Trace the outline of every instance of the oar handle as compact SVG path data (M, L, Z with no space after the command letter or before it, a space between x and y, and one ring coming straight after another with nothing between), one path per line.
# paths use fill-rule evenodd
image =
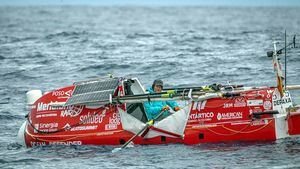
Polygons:
M285 89L292 90L299 90L300 89L300 85L289 85L285 87L287 88Z

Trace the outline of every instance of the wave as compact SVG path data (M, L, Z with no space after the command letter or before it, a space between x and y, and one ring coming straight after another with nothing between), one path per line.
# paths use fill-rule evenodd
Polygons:
M10 99L9 97L3 98L0 100L0 106L1 104L8 104ZM4 97L2 96L2 97ZM2 94L1 94L2 95ZM4 95L5 95L5 94Z
M24 119L24 116L18 115L14 115L7 111L4 111L0 112L0 120L13 120L20 119Z
M87 34L87 32L85 31L79 32L69 31L71 32L65 31L57 33L47 35L45 38L47 39L51 39L59 37L77 37L81 35Z
M26 58L43 58L47 57L47 56L43 54L38 52L39 53L30 54L26 55Z
M4 56L0 55L0 60L2 60L6 59Z
M24 70L16 70L14 71L5 73L1 74L0 74L2 79L16 79L27 80L36 78L35 76L31 76L27 73L26 72L28 71Z
M106 64L96 65L88 66L80 69L79 71L94 70L102 70L107 71L105 70L121 69L127 69L131 67L131 65L127 64L121 64L109 63L111 64Z
M30 40L34 40L38 38L34 37L25 37L19 38L21 37L8 36L4 36L0 38L0 42L1 44L14 43L22 42Z
M134 34L130 34L126 36L126 38L131 39L140 38L144 38L142 37L146 38L150 38L155 36L153 34L145 33L132 33Z

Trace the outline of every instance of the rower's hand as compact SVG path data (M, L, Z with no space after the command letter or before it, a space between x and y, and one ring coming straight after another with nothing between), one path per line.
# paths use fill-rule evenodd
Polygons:
M162 109L162 111L164 111L170 110L170 107L166 105L166 107L165 105Z
M181 107L177 106L175 108L174 106L174 111L177 111L181 109L179 108Z

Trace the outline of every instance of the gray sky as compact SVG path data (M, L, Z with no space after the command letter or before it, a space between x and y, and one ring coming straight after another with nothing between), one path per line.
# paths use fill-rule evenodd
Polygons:
M300 6L300 0L0 0L0 5L140 5L145 6L143 5L160 6L170 6L191 5L196 5L219 6Z

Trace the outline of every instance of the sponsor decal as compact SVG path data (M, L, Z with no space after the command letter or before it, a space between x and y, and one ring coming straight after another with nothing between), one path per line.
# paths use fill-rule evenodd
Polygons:
M82 145L82 141L68 141L64 142L49 142L49 145L68 145L66 146L73 145Z
M82 111L84 107L85 106L73 106L75 105L67 106L52 106L50 105L54 103L53 102L49 103L49 104L41 102L37 104L37 112L53 111L57 110L61 110L61 112L60 116L63 117L75 117L79 115ZM37 117L37 118L44 117L50 117L57 116L57 114L51 113L47 114L49 115L42 115Z
M265 97L270 98L271 98L273 90L267 90L266 93L267 91L267 96Z
M205 101L199 102L194 102L192 110L196 110L201 111L201 109L204 109L206 104L206 99Z
M106 111L104 108L104 111L100 114L95 113L97 112L91 113L89 111L87 115L84 115L80 116L80 120L82 124L98 124L102 123L103 119L105 116Z
M217 127L217 124L200 124L196 125L192 125L191 128L204 128Z
M245 99L242 97L238 97L240 98L235 98L234 107L245 107L247 105Z
M105 130L113 130L117 129L117 125L115 124L106 124L105 126Z
M52 117L56 117L58 115L55 113L51 113L47 114L37 114L36 117L37 118Z
M32 142L31 140L30 144L32 147L39 146L46 146L46 142Z
M243 113L241 112L229 112L225 113L218 113L217 115L217 119L220 120L236 119L242 119L243 117Z
M105 130L113 130L117 129L117 126L121 124L121 119L119 114L117 113L113 113L112 117L109 117L109 124L106 124L105 126Z
M71 129L71 127L69 123L68 123L63 127L66 131Z
M265 120L258 120L251 122L251 126L265 125L268 124L269 120L268 122L268 119L263 119Z
M34 126L36 130L34 130L34 133L39 133L37 132L39 131L48 132L57 131L58 123L54 122L52 123L44 123L34 124ZM36 131L37 129L38 131Z
M223 108L229 108L233 107L233 103L224 103Z
M291 98L285 98L278 100L274 100L273 103L274 101L274 106L285 104L290 103L292 102Z
M212 112L209 112L205 113L200 113L192 114L189 116L189 120L202 119L212 119L214 117L214 113Z
M192 110L196 110L198 106L199 102L195 102L194 101Z
M61 90L57 90L52 92L52 96L60 97L61 98L65 97L66 98L70 97L72 93L72 90L65 91Z
M264 109L269 110L272 108L272 104L271 101L265 101L263 104Z
M77 126L70 129L70 131L83 131L92 130L96 130L98 126L99 125L93 125L91 126Z
M58 123L54 122L52 123L40 123L39 125L39 129L46 129L57 128L58 127Z
M62 110L69 109L72 107L70 106L51 106L51 104L59 103L57 102L53 102L47 103L39 102L37 106L37 112L45 111L58 110Z
M258 107L253 108L255 109L250 109L249 112L251 114L255 113L262 112L262 111L263 110Z
M204 109L207 102L207 100L205 100L201 102L201 106L200 109ZM200 110L199 109L199 111L200 111Z
M283 113L287 110L285 109L293 105L292 102L292 100L289 92L287 91L285 92L283 97L281 99L280 94L276 88L273 94L273 108L274 110L278 110L281 113Z
M79 115L82 111L84 106L69 106L68 105L69 109L63 110L62 109L61 114L60 116L63 117L75 117Z
M263 104L263 100L247 100L247 106L262 106Z

